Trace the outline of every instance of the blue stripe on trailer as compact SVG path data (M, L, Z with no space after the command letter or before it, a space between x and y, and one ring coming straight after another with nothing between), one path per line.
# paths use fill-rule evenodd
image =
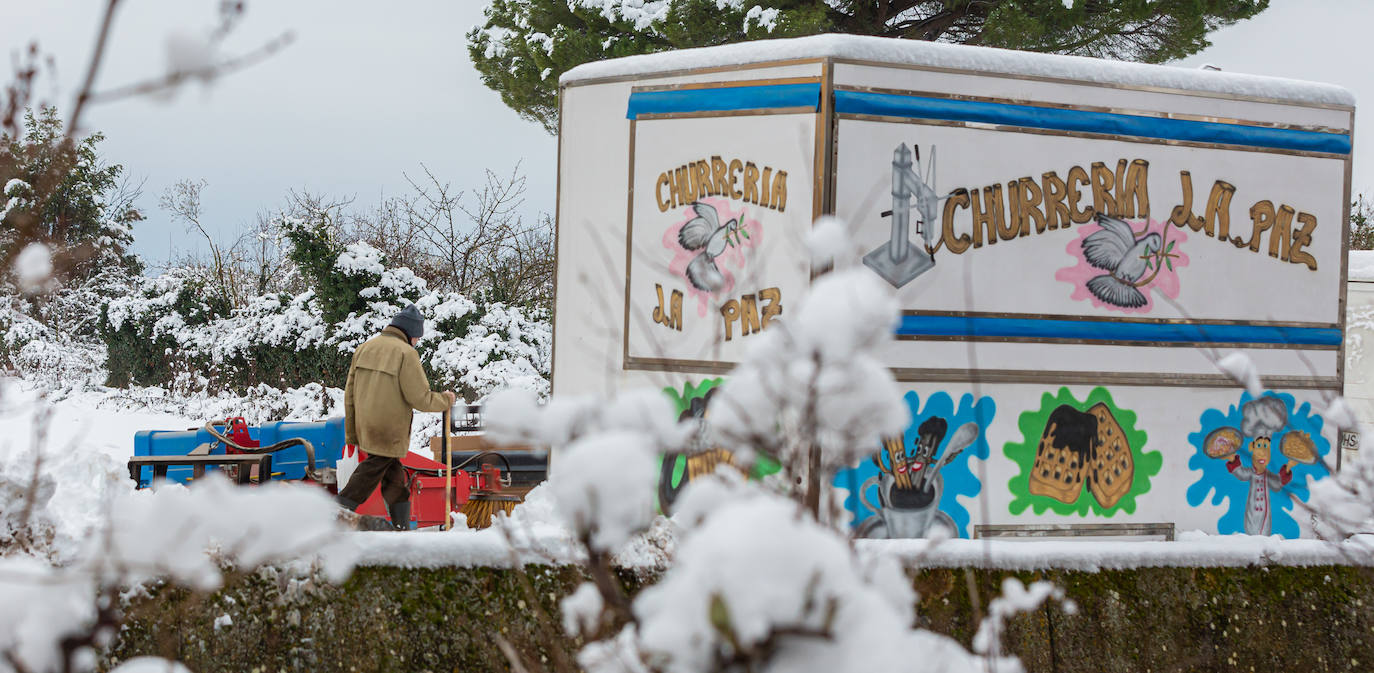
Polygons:
M1159 323L1127 322L1099 319L1006 318L1002 317L904 315L896 331L899 336L974 338L991 338L1136 342L1167 344L1209 344L1321 346L1328 347L1341 345L1342 337L1340 328L1302 327L1206 323Z
M836 112L890 117L983 123L1041 129L1235 145L1340 154L1348 154L1352 151L1350 134L1266 127L1026 105L948 99L885 93L837 90L835 94Z
M641 115L702 112L739 111L766 109L807 107L814 110L819 107L821 87L819 83L797 83L789 84L715 87L711 88L632 92L630 96L626 117L633 120Z

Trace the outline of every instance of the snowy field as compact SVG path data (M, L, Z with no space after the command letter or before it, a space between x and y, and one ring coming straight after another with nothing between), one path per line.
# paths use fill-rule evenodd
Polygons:
M120 490L132 488L133 482L128 478L126 462L133 452L133 434L140 429L159 428L179 429L191 426L187 419L170 414L97 407L98 395L78 395L56 402L45 401L35 389L15 379L0 379L0 476L0 512L21 509L22 488L33 469L34 454L28 448L37 446L43 463L40 471L53 477L55 490L46 510L56 527L54 550L57 561L67 559L80 550L80 542L101 525L109 498Z

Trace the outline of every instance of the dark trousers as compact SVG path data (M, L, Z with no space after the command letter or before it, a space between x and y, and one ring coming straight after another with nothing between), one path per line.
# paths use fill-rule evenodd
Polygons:
M388 507L404 502L408 502L410 493L406 480L406 473L399 458L385 457L370 454L356 468L345 487L338 494L338 499L353 510L369 498L380 482L383 499Z

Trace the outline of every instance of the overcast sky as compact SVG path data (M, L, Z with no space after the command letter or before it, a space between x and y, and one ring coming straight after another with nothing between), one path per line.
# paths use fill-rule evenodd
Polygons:
M281 205L288 188L356 198L357 205L375 204L382 194L400 195L409 189L402 172L420 174L422 163L457 188L481 185L485 169L508 173L520 160L528 177L528 215L553 211L556 143L540 126L520 119L481 84L467 56L464 33L480 20L484 3L473 0L384 3L329 0L249 1L244 21L223 47L229 55L248 51L290 29L296 42L270 60L204 87L190 84L169 104L140 98L91 108L83 126L105 132L104 155L144 183L141 205L149 220L138 224L136 250L152 259L164 259L172 248L192 252L198 243L157 208L157 196L178 179L207 179L203 210L215 229L228 234L252 223L258 212ZM97 90L166 71L166 36L173 31L202 31L215 23L218 0L123 0ZM33 39L58 59L58 100L65 109L84 72L103 0L46 0L42 2L0 2L0 36L7 56Z
M157 208L157 196L178 179L207 179L203 207L210 226L227 237L253 222L256 213L279 206L290 188L352 198L365 206L409 190L402 172L416 175L422 163L457 188L480 186L485 168L507 173L520 160L528 179L526 217L554 212L556 141L538 125L521 120L480 83L466 53L464 33L481 19L482 0L436 0L384 3L331 0L248 1L246 18L224 46L228 55L247 51L290 29L296 42L267 62L206 86L190 85L169 103L138 99L97 106L86 116L86 127L105 132L104 155L144 184L140 207L149 218L136 229L136 250L156 263L173 251L196 252L199 244ZM1332 82L1350 88L1361 101L1374 89L1374 72L1358 54L1374 21L1374 3L1367 0L1272 0L1271 8L1255 19L1213 34L1214 47L1180 63L1191 68L1207 62L1232 71ZM103 0L47 0L0 3L0 44L7 56L34 40L57 58L58 78L43 85L39 93L67 108L89 56ZM97 89L110 88L166 70L166 36L173 31L204 31L216 21L217 0L123 0ZM1354 192L1374 187L1374 168L1364 156L1374 142L1373 133L1357 133ZM1357 126L1369 117L1361 111Z

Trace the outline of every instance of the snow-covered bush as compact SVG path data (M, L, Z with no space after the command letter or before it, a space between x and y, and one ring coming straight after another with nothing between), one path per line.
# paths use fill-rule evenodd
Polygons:
M1374 547L1366 536L1374 532L1374 440L1365 434L1352 462L1345 464L1339 472L1332 470L1332 477L1312 483L1310 498L1307 505L1311 512L1314 531L1325 540L1339 541L1356 538L1358 545L1374 554ZM1351 428L1356 426L1355 414L1344 398L1338 397L1330 402L1322 415L1325 420L1339 428Z
M405 268L387 268L380 253L366 243L336 244L316 230L287 227L298 247L292 256L314 286L300 293L254 296L233 310L206 288L210 280L200 269L175 268L155 278L136 279L128 295L108 300L101 315L101 333L109 351L109 385L169 385L190 376L190 390L240 390L264 384L283 389L315 384L342 386L355 347L381 330L405 306L414 302L430 320L419 350L434 387L449 387L471 400L508 385L547 394L552 331L544 316L496 303L481 304L457 293L430 292L424 281ZM338 251L327 267L312 256Z
M15 294L4 294L8 301L0 302L0 365L4 365L8 368L15 368L15 357L28 344L35 341L53 338L52 333L48 328L22 310L21 301Z
M673 565L656 585L644 589L633 603L634 621L616 637L590 645L579 655L579 663L593 673L632 670L657 670L673 673L740 670L790 672L857 670L890 670L895 662L905 662L901 670L983 671L983 662L948 637L910 627L915 620L915 593L897 563L888 556L862 561L843 537L813 519L789 499L752 489L742 489L746 494L712 507L698 526L685 533ZM695 485L689 485L683 499L690 502Z
M984 629L978 654L970 652L950 638L915 627L915 594L899 563L889 556L860 557L828 511L818 508L837 470L853 461L881 435L909 422L890 374L878 364L877 354L890 341L897 308L890 289L871 281L871 274L840 273L820 278L789 319L772 325L715 399L707 435L739 455L772 458L783 466L784 479L750 482L741 471L727 469L691 481L674 505L672 524L653 514L655 456L673 450L697 450L698 426L675 423L667 399L657 391L627 392L609 400L555 398L539 406L528 393L510 392L493 396L486 408L487 432L501 439L551 446L555 468L545 489L581 547L589 581L561 602L563 630L586 641L576 663L590 673L826 672L842 670L973 671L1020 671L1019 662L1001 656L996 642L1005 616L1055 594L1053 586L1011 587ZM666 534L679 540L658 546L672 558L659 580L630 599L610 565L616 554L651 536ZM514 669L541 670L541 664L507 648ZM523 516L497 519L514 542Z
M216 293L208 292L211 280L202 270L181 267L171 269L158 277L136 279L129 295L112 299L101 308L100 331L108 349L110 385L123 386L133 383L149 384L171 381L177 373L202 369L202 365L210 364L197 356L216 340L216 335L211 326L218 316L228 313L228 306Z
M423 313L438 318L420 346L421 356L437 380L447 382L470 400L504 387L516 387L547 396L553 332L546 316L539 311L495 303L474 306L460 317L455 317L456 308L472 302L457 293L445 293L442 298L436 293L425 297L434 299L432 308L423 300L418 303Z
M830 273L815 282L808 296L788 319L763 332L713 399L711 429L718 444L746 457L758 451L781 462L787 482L806 485L800 495L814 514L820 514L826 475L852 464L878 444L880 437L900 432L909 422L909 413L889 369L882 364L878 351L891 340L899 308L890 288L864 269Z
M104 377L105 348L79 332L80 326L68 324L66 319L75 315L70 306L80 300L76 297L90 292L84 286L71 290L64 288L49 295L49 302L36 306L32 298L24 297L4 286L0 286L0 371L8 371L27 379L43 380L69 386L84 386ZM55 318L52 325L35 318L34 313Z

